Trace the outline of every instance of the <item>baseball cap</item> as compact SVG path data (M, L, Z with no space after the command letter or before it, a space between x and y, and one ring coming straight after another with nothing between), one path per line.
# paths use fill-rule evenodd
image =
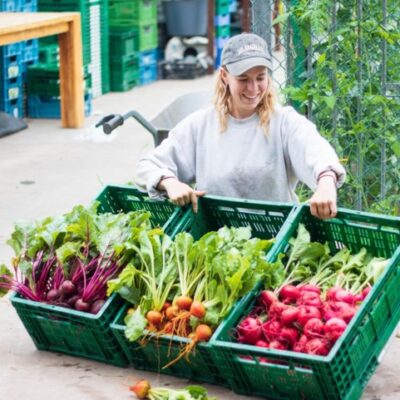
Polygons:
M257 35L250 33L244 33L231 37L224 47L221 58L221 64L226 67L229 73L236 76L240 75L252 68L258 66L264 66L271 70L272 64L266 41Z

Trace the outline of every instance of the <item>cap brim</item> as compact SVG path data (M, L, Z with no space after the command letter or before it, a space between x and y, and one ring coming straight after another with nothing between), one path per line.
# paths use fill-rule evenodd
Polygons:
M271 70L271 62L265 58L261 57L253 57L255 58L250 58L238 61L238 62L227 64L224 66L227 68L228 72L235 76L241 75L252 68L259 66L263 66Z

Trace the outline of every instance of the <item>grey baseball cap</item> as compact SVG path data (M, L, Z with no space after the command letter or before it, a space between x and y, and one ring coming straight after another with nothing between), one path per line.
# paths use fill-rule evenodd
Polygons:
M267 43L258 35L250 33L244 33L231 37L224 47L221 58L221 64L226 67L229 73L236 76L240 75L252 68L258 66L264 66L271 70L272 68L271 56L268 50Z

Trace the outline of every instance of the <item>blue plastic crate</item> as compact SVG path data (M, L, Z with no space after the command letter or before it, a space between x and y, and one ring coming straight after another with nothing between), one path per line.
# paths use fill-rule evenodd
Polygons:
M27 62L31 61L36 62L38 62L39 58L39 44L38 39L30 39L32 40L25 41L23 47L23 60L21 61Z
M22 0L22 12L36 12L38 9L38 0Z
M221 15L215 15L214 20L214 24L215 26L219 26L230 25L231 21L231 17L229 13Z
M12 100L4 101L3 102L0 98L0 110L5 112L17 118L22 118L23 116L23 101L22 96Z
M22 43L20 42L16 42L18 43L13 43L8 45L2 46L0 46L0 59L11 56L18 55L22 52Z
M153 63L155 64L150 65L140 68L140 75L139 82L140 80L140 85L143 85L148 84L157 80L158 74L158 68L157 63Z
M139 52L139 66L140 68L151 65L157 63L158 57L158 50L156 49L152 49L154 50L150 50Z
M59 97L46 97L30 95L28 98L28 116L31 118L56 119L61 118L61 106ZM89 93L87 93L84 100L85 116L89 116L92 111L92 95Z
M0 82L0 101L4 102L22 97L22 82L21 75L11 78L3 78Z
M218 48L216 49L215 62L215 68L219 68L221 65L221 60L222 52L223 48Z
M215 40L215 48L220 49L224 47L230 38L230 36L226 36L222 37L217 37Z
M8 80L17 77L22 74L22 57L21 53L10 56L7 56L0 58L0 78L3 83ZM0 83L0 86L2 86L2 83Z
M22 11L22 1L20 0L0 0L0 11L9 12L18 12Z

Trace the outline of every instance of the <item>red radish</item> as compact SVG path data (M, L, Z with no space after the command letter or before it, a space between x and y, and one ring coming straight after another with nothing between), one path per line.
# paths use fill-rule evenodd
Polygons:
M327 338L333 342L336 342L343 333L345 330L347 326L346 322L342 319L340 318L332 318L328 321L327 321L324 327L325 335Z
M281 318L281 323L285 326L291 326L297 319L299 311L300 310L296 307L289 306L289 307L282 311Z
M211 329L208 325L204 324L201 324L197 326L195 330L195 340L198 341L202 342L203 341L207 341L211 338L212 334L212 330Z
M288 349L289 348L293 348L292 347L297 340L298 340L299 336L297 329L288 327L283 327L277 337L277 339L279 342L287 344Z
M147 312L146 317L146 318L150 324L156 327L159 326L162 320L162 315L159 311L155 310L151 310Z
M168 320L171 320L178 315L179 311L179 309L177 305L172 305L166 309L165 314Z
M305 352L308 354L319 355L324 356L328 355L328 354L330 350L330 346L328 340L321 338L316 338L309 340L305 345Z
M206 310L204 306L201 302L197 301L193 301L190 308L190 314L195 317L199 319L205 318L204 317L206 313Z
M362 294L356 294L354 297L354 304L359 305L357 304L363 303L361 302L365 299L364 298Z
M305 352L305 346L308 341L308 340L307 336L303 335L302 335L299 340L295 343L294 343L293 347L293 351L300 352Z
M91 307L91 304L87 302L85 302L82 298L78 298L74 306L76 310L86 312L90 311Z
M321 337L324 333L324 324L320 319L316 318L310 318L306 323L303 328L303 334L309 338Z
M275 294L271 291L267 290L265 290L260 293L259 298L260 303L264 305L266 308L268 310L272 303L273 303L279 300L278 299Z
M277 301L273 303L272 303L270 307L269 306L268 314L270 319L280 319L281 317L282 312L287 308L287 305L286 305L281 302Z
M329 301L342 301L352 305L355 301L355 295L350 292L344 289L337 287L333 287L329 289L328 290L326 294L326 299Z
M362 290L361 294L363 297L364 300L368 295L371 290L371 287L369 286L367 287L366 287Z
M298 286L301 292L302 291L309 291L314 292L320 295L321 293L321 289L317 286L310 284L306 284Z
M61 284L60 289L61 294L65 295L66 296L70 296L76 293L76 287L72 281L70 280L66 280Z
M90 313L95 314L97 314L101 309L105 303L105 300L98 299L100 300L96 300L92 305L90 311Z
M129 390L135 393L137 397L137 398L142 400L147 398L148 395L151 388L150 383L146 380L140 380L134 385L129 388Z
M323 307L322 306L322 302L318 293L311 291L302 291L298 299L297 300L297 304L300 305L304 305L313 306L319 308Z
M346 323L350 322L356 311L355 307L350 305L347 303L339 301L335 302L331 301L324 304L324 317L325 321L329 320L336 317L343 319Z
M302 305L298 307L299 309L298 317L297 318L297 322L303 327L309 319L314 318L322 319L321 318L321 313L317 307L305 305Z
M175 299L175 303L179 308L181 310L189 310L193 301L189 296L180 296Z
M255 344L255 346L266 348L270 347L269 346L269 343L261 339L262 340L258 340Z
M297 287L293 285L286 285L281 288L281 289L279 293L279 296L282 302L286 303L284 304L296 303L297 300L300 295L300 289Z
M279 321L275 320L269 320L262 324L262 331L265 338L269 341L271 341L277 338L280 333L282 328L282 324Z
M286 345L281 342L277 340L273 340L269 343L269 348L271 349L282 350L286 350L289 348Z
M334 285L334 287L329 288L326 293L326 297L325 297L327 301L336 301L337 299L337 292L342 289Z
M262 338L262 323L259 318L251 317L246 317L239 325L237 328L238 338L239 343L254 344Z

